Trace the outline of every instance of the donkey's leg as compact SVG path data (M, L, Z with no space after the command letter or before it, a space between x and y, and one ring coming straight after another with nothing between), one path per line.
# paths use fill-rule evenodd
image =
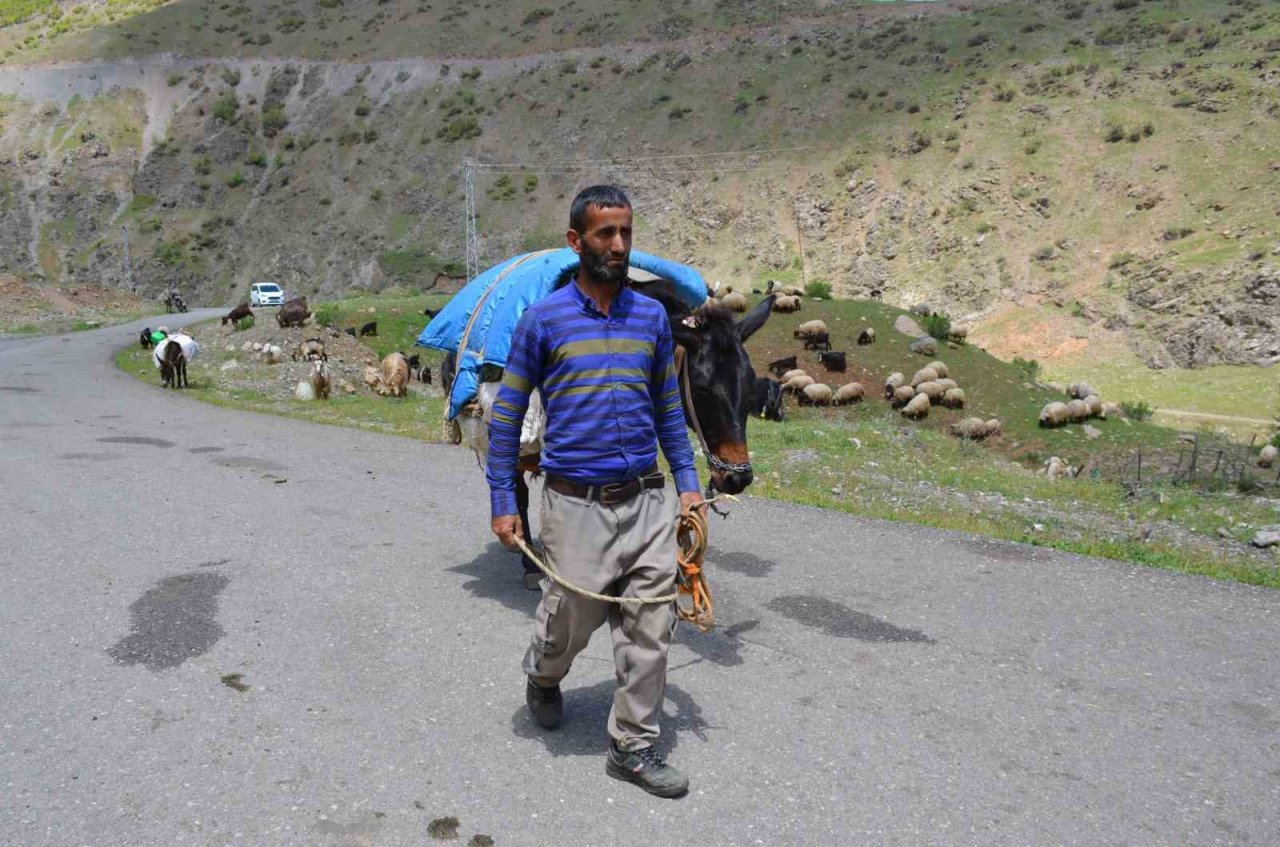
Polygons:
M533 545L529 517L530 490L523 472L517 471L516 477L516 495L518 512L521 522L523 540L531 549ZM539 582L542 576L542 572L523 551L520 558L524 573L525 586L531 590L540 590Z

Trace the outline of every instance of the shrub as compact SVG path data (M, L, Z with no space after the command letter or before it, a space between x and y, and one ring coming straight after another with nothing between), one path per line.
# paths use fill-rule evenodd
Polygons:
M1041 366L1037 360L1033 359L1025 359L1015 356L1010 364L1020 373L1024 380L1031 382L1035 382L1040 374Z
M1189 108L1195 105L1197 101L1195 96L1189 93L1182 93L1175 97L1171 105L1175 108Z
M267 163L266 155L261 151L251 151L246 160L246 163L255 167L265 167Z
M214 117L219 119L227 123L234 123L237 117L239 105L238 100L234 93L228 92L221 97L214 103L211 111Z
M262 132L264 136L270 138L275 136L286 127L288 122L282 107L275 107L263 111L262 119ZM291 140L286 140L286 150L293 146Z
M535 25L545 18L553 16L554 12L551 8L545 7L536 7L527 13L522 21L522 25L527 26Z
M1119 404L1126 416L1133 420L1140 421L1144 421L1150 419L1154 412L1153 407L1145 401L1124 401Z
M1110 259L1108 265L1108 269L1115 269L1123 267L1135 261L1137 257L1134 253L1128 252L1122 252L1113 255Z
M1164 241L1175 241L1186 237L1194 233L1194 229L1186 227L1175 226L1166 228L1161 236Z
M149 208L155 204L156 200L155 196L144 194L137 194L132 199L128 207L130 211L137 212L143 211Z
M437 131L436 137L451 142L475 138L482 134L482 129L473 116L464 116L451 121Z
M253 315L249 315L238 319L235 323L235 331L242 331L254 327L255 320Z
M926 333L936 339L943 340L947 339L950 335L951 331L951 321L948 315L940 312L936 312L923 318L922 323Z
M224 68L221 73L222 80L228 85L232 87L238 86L241 80L241 75L239 70L232 68Z
M537 175L530 175L525 178L523 189L526 194L532 193L538 187L539 179Z
M328 327L333 325L337 320L339 316L339 308L337 304L331 303L326 303L316 306L313 310L313 318L316 324L321 326Z
M355 115L359 117L364 117L368 115L371 109L370 105L367 101L363 101L355 106Z
M814 280L807 283L804 290L806 296L811 297L827 299L831 298L831 286L829 282L821 280Z
M174 87L180 84L184 80L184 75L180 73L171 73L167 78L167 83L169 87Z
M240 170L238 169L225 179L225 184L230 188L236 188L240 186L245 182L245 178Z
M1047 261L1053 258L1056 252L1053 245L1045 245L1033 251L1032 258L1037 261Z
M1116 143L1125 139L1126 134L1123 126L1116 123L1111 123L1104 131L1104 140L1109 143Z
M464 81L474 81L479 79L482 75L482 69L478 67L473 67L461 73L460 76Z
M162 242L156 244L153 253L154 258L163 264L170 267L176 266L182 263L184 255L182 245L178 242Z

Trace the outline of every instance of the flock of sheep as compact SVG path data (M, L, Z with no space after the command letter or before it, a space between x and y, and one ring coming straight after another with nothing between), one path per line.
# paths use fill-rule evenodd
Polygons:
M1086 383L1077 383L1067 387L1066 392L1072 399L1068 402L1054 401L1045 405L1039 415L1039 426L1044 427L1056 427L1071 423L1081 423L1091 418L1105 419L1110 415L1121 415L1121 410L1114 404L1104 403L1095 389ZM1051 384L1052 389L1061 387Z

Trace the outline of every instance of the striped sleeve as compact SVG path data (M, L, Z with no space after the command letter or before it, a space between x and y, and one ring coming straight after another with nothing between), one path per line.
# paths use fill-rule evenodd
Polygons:
M693 456L686 430L686 424L674 362L674 345L668 319L665 313L660 313L660 325L651 366L652 370L649 389L653 404L655 425L659 443L671 469L679 493L699 491L699 484Z
M542 327L531 308L523 314L515 329L502 382L494 403L489 431L489 446L486 476L490 489L492 517L517 514L515 488L521 428L532 390L541 382L544 357Z

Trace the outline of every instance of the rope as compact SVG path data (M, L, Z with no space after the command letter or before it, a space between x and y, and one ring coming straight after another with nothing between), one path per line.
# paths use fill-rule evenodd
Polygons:
M554 582L565 589L594 600L616 604L657 605L676 603L678 618L691 623L704 633L710 631L714 625L713 604L703 568L703 561L707 547L708 527L702 504L687 512L682 512L677 519L678 562L679 568L676 592L658 597L620 597L601 594L581 588L567 581L541 560L519 535L515 536L515 542L522 552ZM708 506L721 499L737 501L735 497L723 494L703 503ZM689 596L691 601L688 607L681 606L678 601L682 594Z

